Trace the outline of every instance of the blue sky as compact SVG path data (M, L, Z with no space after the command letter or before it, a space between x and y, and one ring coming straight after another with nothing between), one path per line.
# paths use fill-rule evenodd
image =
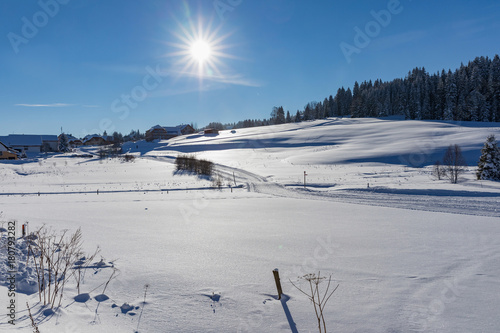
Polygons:
M380 78L386 80L403 77L414 67L424 67L432 73L442 69L453 69L477 56L493 56L500 51L500 3L496 1L453 1L395 0L373 1L225 0L186 1L180 0L39 0L1 0L0 5L0 61L2 70L0 77L0 135L16 133L59 134L61 129L76 136L115 130L127 134L132 129L146 130L156 124L168 126L192 122L201 127L211 121L230 122L252 118L268 118L273 106L281 106L294 113L308 102L322 100L342 86L351 88L354 82ZM206 40L211 48L211 56L201 64L194 60L189 51L191 40Z

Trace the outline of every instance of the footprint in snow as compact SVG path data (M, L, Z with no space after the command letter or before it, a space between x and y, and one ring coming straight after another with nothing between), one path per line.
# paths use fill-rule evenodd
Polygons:
M213 293L212 295L203 294L201 295L209 298L213 301L212 302L211 306L213 310L213 313L215 313L215 303L219 303L220 301L221 296L222 295ZM222 306L222 304L219 305Z
M104 294L101 294L94 297L94 299L98 302L103 302L109 299L109 297L108 296Z
M87 302L90 298L90 295L88 293L85 293L78 295L74 297L74 300L79 303L83 303Z

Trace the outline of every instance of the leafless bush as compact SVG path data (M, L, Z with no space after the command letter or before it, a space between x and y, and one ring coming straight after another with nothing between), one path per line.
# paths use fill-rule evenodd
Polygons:
M36 323L32 315L31 310L27 301L26 303L28 311L29 317L31 319L31 323L33 328L33 333L40 333L40 332Z
M318 276L314 273L307 274L299 278L309 282L310 291L306 292L296 285L290 280L293 286L301 292L308 297L309 300L313 303L314 309L318 324L319 333L326 333L326 322L324 316L324 310L327 303L330 298L337 289L339 285L337 285L330 293L329 291L331 283L331 274L329 277L327 286L323 294L320 291L319 286L322 281L326 279L326 277L321 277L320 272L318 272Z
M443 163L445 170L445 174L449 179L451 183L456 184L460 175L465 172L466 168L466 162L462 154L459 146L455 144L456 145L450 145L447 150L445 154L443 159Z
M218 173L212 177L212 187L220 189L223 185L223 181L224 181L223 177L219 174Z
M179 155L176 159L175 163L176 167L176 171L187 171L194 172L201 175L211 176L213 172L213 163L209 161L201 159L201 161L194 156L190 155Z
M76 281L77 289L78 294L80 294L80 285L84 278L89 265L93 262L94 259L100 251L98 247L95 252L91 255L86 257L84 256L80 258L74 263L73 272L73 277L74 275Z
M125 155L124 154L122 158L123 160L123 161L127 162L131 162L135 161L136 157L134 155L126 154Z
M436 161L433 167L433 175L439 180L441 180L445 175L445 170L443 166L440 161Z
M44 306L49 305L53 308L58 300L57 307L61 304L65 284L71 275L69 270L76 261L83 256L82 245L82 233L80 228L70 235L67 230L59 234L52 230L42 226L36 231L28 236L28 260L32 261L34 265L38 281L39 300Z

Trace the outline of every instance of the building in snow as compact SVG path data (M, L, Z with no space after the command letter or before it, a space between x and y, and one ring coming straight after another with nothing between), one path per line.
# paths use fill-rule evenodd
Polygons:
M0 136L0 140L5 145L22 153L31 153L50 152L54 152L58 151L58 137L55 135L33 135L15 134L11 134L7 136Z
M102 136L95 134L91 134L93 135L87 135L83 140L83 145L93 145L91 146L98 145L107 145L112 144L112 137L106 136Z
M68 145L71 147L78 147L83 145L83 141L82 140L75 137L71 135L67 134L66 135L66 136L68 140ZM61 136L64 134L60 134L58 137L60 141L61 140Z
M17 152L12 149L11 149L1 142L0 143L0 160L16 160L18 159Z
M193 134L195 131L193 127L189 125L179 125L175 127L165 127L157 125L146 131L146 141L161 140L167 140L177 136L184 135Z
M204 133L205 135L209 134L213 134L218 135L219 133L220 132L216 129L212 128L206 128L204 131Z

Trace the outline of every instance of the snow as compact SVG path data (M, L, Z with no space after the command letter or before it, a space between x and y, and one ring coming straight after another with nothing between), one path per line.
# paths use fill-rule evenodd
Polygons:
M102 251L78 290L72 281L65 290L62 305L52 314L39 304L37 293L31 294L21 287L17 295L18 317L15 327L0 320L0 331L31 331L25 304L27 300L41 332L89 332L114 331L163 332L316 332L313 305L289 282L302 283L296 277L315 272L330 276L339 287L326 307L327 331L344 332L497 332L499 327L500 257L500 183L475 180L475 166L485 139L490 133L500 137L500 124L468 124L380 119L330 119L312 122L220 132L219 136L186 135L162 142L139 142L125 145L124 150L139 157L133 162L110 159L71 157L72 153L0 165L0 221L16 220L20 237L20 225L28 220L30 231L45 224L57 230L82 228L85 250L91 252L99 245ZM451 143L461 146L469 166L458 185L432 178L432 166ZM211 160L225 180L221 191L212 189L211 180L189 174L176 174L173 162L178 153L189 153ZM0 306L8 304L4 265L0 264ZM285 296L278 301L272 270L278 267ZM18 254L19 282L33 281L23 277L25 256ZM98 149L84 147L78 154L90 154ZM119 271L105 289L114 267ZM307 171L307 188L303 188L303 171ZM5 262L5 250L1 246L0 263ZM5 242L6 232L1 232L0 245Z

